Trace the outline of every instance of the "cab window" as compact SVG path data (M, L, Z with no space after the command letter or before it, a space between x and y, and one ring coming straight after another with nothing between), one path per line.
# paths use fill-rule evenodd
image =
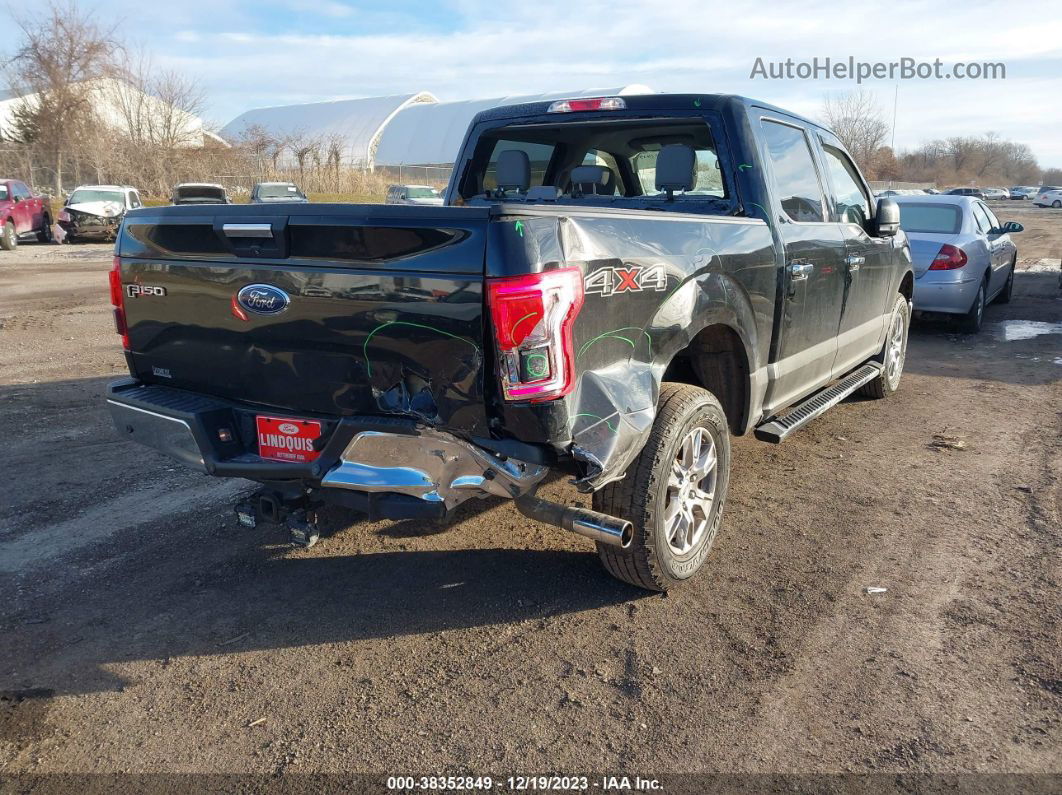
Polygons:
M835 211L840 222L855 224L863 227L870 216L870 204L857 176L854 165L843 152L831 146L824 144L823 148L827 168L834 191Z
M761 123L768 152L773 168L775 184L783 210L795 222L821 222L826 220L824 212L825 199L808 141L803 130L797 127L763 118Z

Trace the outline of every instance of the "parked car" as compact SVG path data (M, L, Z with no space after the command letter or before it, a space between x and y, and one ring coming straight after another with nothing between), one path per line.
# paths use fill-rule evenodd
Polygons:
M392 185L388 187L385 203L390 204L402 204L418 206L443 205L443 199L439 191L433 187L422 185Z
M24 182L13 179L0 179L0 248L10 251L16 249L20 240L32 236L40 242L48 242L52 241L51 214L49 203L43 198L35 195Z
M1038 189L1034 186L1015 186L1010 189L1009 194L1009 198L1012 200L1025 200L1035 198Z
M1062 207L1062 189L1055 187L1047 186L1040 188L1037 196L1033 200L1034 206L1058 208Z
M941 193L941 191L935 188L927 188L926 190L925 188L925 193L931 195L937 195Z
M1003 188L992 188L991 187L982 189L983 198L987 200L1005 200L1010 198L1009 191Z
M131 376L110 386L107 402L123 438L141 441L211 475L259 480L263 490L237 507L240 522L285 521L296 545L317 541L316 510L325 503L344 504L378 518L442 518L469 497L510 497L526 516L595 539L603 566L617 578L654 591L675 587L701 568L720 526L730 472L730 432L778 443L852 392L883 399L898 390L904 363L914 276L895 201L875 199L842 142L813 121L734 95L656 95L541 102L490 109L471 120L443 206L335 206L326 217L310 206L156 207L128 214L118 243L110 290ZM535 491L550 471L570 474L579 490L592 493L592 509L548 502Z
M250 202L255 204L296 203L306 203L310 200L299 188L296 184L288 182L264 182L255 184L251 192Z
M77 187L71 192L58 216L58 223L65 233L66 241L72 243L88 239L114 240L123 219L128 211L143 207L138 191L130 186L104 185L86 185Z
M964 187L951 189L944 195L959 196L968 196L983 199L985 198L983 191L979 188Z
M948 195L935 197L902 197L896 200L900 210L900 224L908 238L915 273L914 310L959 316L965 332L976 333L981 329L985 306L993 300L1006 304L1011 298L1017 254L1011 235L1023 231L1024 227L1016 222L1001 223L990 208L981 199Z
M227 204L232 203L222 185L209 183L181 183L174 187L171 199L171 203L175 205L190 204Z

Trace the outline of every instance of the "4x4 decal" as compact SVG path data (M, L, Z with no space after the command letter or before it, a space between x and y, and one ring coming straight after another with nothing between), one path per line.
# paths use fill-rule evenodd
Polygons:
M644 290L664 291L667 287L667 274L663 264L644 266L625 264L619 267L610 266L599 268L587 274L584 278L584 292L588 294L599 294L605 298L617 293L636 292Z

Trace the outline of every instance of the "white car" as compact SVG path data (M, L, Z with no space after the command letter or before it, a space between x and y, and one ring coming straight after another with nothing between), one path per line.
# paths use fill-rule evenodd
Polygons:
M1034 205L1042 207L1062 208L1062 189L1054 189L1040 192L1033 200Z
M58 222L64 233L66 241L70 243L91 239L115 241L122 219L129 210L141 208L143 204L137 190L130 186L106 185L82 185L74 189L67 198L58 216Z

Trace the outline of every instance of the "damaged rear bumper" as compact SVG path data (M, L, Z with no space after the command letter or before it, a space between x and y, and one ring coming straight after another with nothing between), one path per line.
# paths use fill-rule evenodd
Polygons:
M463 439L404 418L375 416L334 418L309 417L323 423L318 458L305 463L275 461L258 456L254 417L261 412L277 417L277 412L175 389L126 379L109 385L107 403L118 433L201 471L215 476L244 478L267 484L286 484L314 491L322 499L357 509L377 519L440 518L468 498L490 496L516 498L532 492L549 470L545 465L497 453ZM536 450L527 445L527 457L536 458Z

